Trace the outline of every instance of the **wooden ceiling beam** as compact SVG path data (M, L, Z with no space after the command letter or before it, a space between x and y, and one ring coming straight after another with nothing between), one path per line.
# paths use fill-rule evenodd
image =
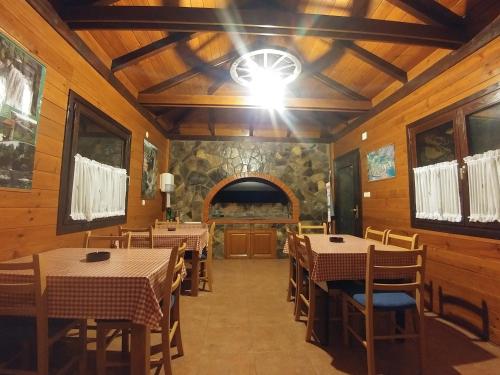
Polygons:
M139 101L143 106L156 108L173 107L208 108L262 108L262 104L256 98L248 96L197 95L174 95L162 93L164 94L139 94ZM359 100L343 100L316 98L286 98L284 101L284 108L292 110L317 111L338 112L363 112L371 109L371 102Z
M182 124L182 123L189 115L192 111L192 109L190 108L184 108L172 121L172 127L168 130L167 134L180 134L180 128Z
M198 75L204 71L222 65L236 57L239 54L237 50L233 50L227 54L203 64L196 66L191 69L180 74L163 81L142 91L141 94L147 94L158 93L175 86L192 78Z
M172 33L165 37L120 56L112 60L111 71L115 72L137 63L140 61L148 58L172 47L178 42L184 42L193 38L196 33L189 33L180 32L176 33Z
M466 25L465 19L456 14L446 7L433 0L386 0L398 7L407 13L424 22L454 28L464 29Z
M300 14L272 9L246 10L238 10L238 16L231 20L226 9L153 6L125 6L113 7L91 6L74 6L62 9L60 14L70 27L77 30L90 29L160 30L192 32L223 32L266 35L280 35L293 36L297 35L312 36L349 40L369 40L386 42L434 46L442 48L455 49L461 46L467 39L464 31L440 26L415 24L400 22L354 17L332 16L312 14Z
M208 95L211 95L215 94L218 89L223 85L229 81L230 77L228 74L226 77L220 77L218 78L208 87L207 92Z
M359 46L352 42L338 41L335 43L339 43L344 47L348 49L356 56L363 61L369 64L375 68L383 72L401 82L406 83L408 80L407 73L403 70L390 63L369 51Z
M362 95L352 90L339 82L334 80L327 76L321 73L315 73L313 76L314 78L326 86L338 92L339 92L348 97L355 100L360 100L369 101L369 99Z

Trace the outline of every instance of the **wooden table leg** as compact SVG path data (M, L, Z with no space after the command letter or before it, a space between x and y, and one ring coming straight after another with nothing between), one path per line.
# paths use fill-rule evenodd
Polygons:
M131 375L145 375L150 373L150 332L149 328L144 325L138 324L132 324L131 341Z
M200 265L199 258L199 252L193 249L192 254L192 265L191 286L191 294L192 296L196 296L198 295L199 285L199 269Z

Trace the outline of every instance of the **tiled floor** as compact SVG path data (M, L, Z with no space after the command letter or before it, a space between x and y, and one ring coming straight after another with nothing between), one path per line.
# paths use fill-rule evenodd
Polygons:
M365 374L365 350L356 344L349 348L343 347L338 325L334 324L330 332L331 347L325 348L304 342L305 324L293 320L291 303L286 302L287 260L223 260L215 262L215 292L201 292L198 297L183 296L181 300L182 332L185 356L173 360L174 375L290 375ZM426 374L437 375L468 374L500 374L500 347L477 341L438 321L431 316L427 320L428 336L428 364ZM410 343L381 343L376 348L378 374L394 375L417 374L416 355Z
M322 348L304 341L305 324L293 321L291 303L286 302L287 260L224 260L215 262L215 289L213 293L203 292L196 298L186 296L182 300L182 330L185 355L173 361L174 374L190 375L233 374L238 375L257 374L261 375L316 374L365 374L365 356L363 348L357 344L347 349L342 345L338 324L332 327L330 348ZM428 374L444 375L453 374L500 374L500 347L476 341L430 317L427 321L428 333ZM416 355L411 344L377 344L378 373L399 375L416 373Z

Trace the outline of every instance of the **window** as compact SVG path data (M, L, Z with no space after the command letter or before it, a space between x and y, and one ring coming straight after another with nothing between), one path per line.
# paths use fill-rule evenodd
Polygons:
M411 212L412 225L417 228L494 238L500 238L500 90L498 84L486 90L416 122L408 126L408 146Z
M125 177L129 174L131 132L75 93L70 91L64 141L59 201L57 234L62 234L126 223L126 205L128 190L128 184ZM72 207L74 191L75 169L78 173L82 160L87 162L94 161L101 167L101 171L109 176L110 171L122 171L122 199L124 197L123 209L119 212L105 215L98 213L94 214L92 218L85 219L75 214ZM112 197L116 199L116 194Z

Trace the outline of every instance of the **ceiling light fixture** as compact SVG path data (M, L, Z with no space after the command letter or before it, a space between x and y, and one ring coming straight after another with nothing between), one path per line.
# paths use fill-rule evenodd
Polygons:
M234 81L250 89L252 96L253 102L263 107L270 109L282 110L284 106L283 102L286 85L294 81L299 75L301 71L301 63L295 56L285 51L274 49L260 49L255 51L249 52L243 55L233 63L230 70L231 76Z

